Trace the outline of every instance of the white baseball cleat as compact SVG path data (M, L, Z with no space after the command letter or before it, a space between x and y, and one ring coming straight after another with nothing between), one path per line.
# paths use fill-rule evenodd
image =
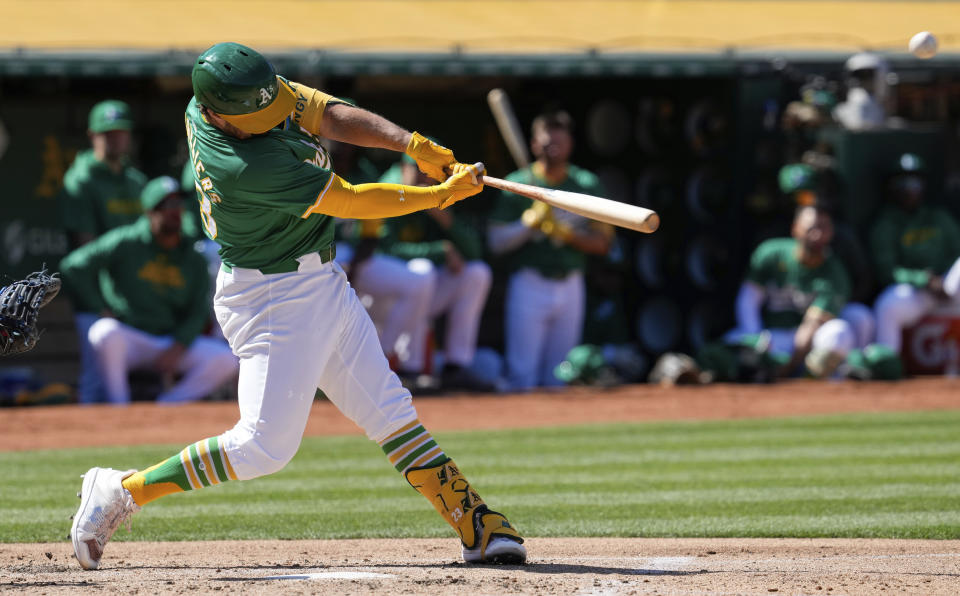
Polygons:
M476 542L474 548L469 548L462 543L462 555L466 563L483 563L494 564L523 565L526 561L527 553L525 548L522 544L523 539L509 523L503 515L491 510L485 505L480 505L473 511L476 534Z
M106 468L90 468L83 477L82 491L77 495L81 498L80 506L74 517L71 532L71 537L76 557L83 569L90 570L97 569L106 544L121 524L125 523L130 530L130 516L140 510L129 491L123 488L122 481L137 471L133 470L122 471Z

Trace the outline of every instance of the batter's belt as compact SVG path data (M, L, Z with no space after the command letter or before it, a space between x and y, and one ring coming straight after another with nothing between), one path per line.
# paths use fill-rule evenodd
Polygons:
M290 259L256 269L264 274L273 274L294 272L299 269L300 263L297 259ZM336 255L336 249L334 244L316 251L320 256L322 263L327 263L334 260ZM225 263L221 263L221 270L227 273L232 272L232 267Z

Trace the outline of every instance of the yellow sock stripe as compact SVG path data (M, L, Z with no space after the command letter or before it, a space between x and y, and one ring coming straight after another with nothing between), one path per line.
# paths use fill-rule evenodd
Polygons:
M192 488L195 490L203 487L194 469L189 452L189 447L180 452L180 459Z
M427 442L431 441L432 437L429 432L424 432L399 447L388 455L390 462L395 465L397 463L413 451Z
M443 453L442 449L438 445L433 449L425 453L409 465L407 469L414 467L421 467L427 463L431 460Z
M200 456L204 466L204 471L212 486L222 482L218 475L209 453L208 454L207 441L203 440L196 443L197 451Z
M413 429L420 425L419 419L417 419L393 433L388 437L378 443L381 447L395 438L400 436Z
M228 475L230 480L237 480L237 476L230 462L223 444L222 439L218 438L219 452L221 457L223 461Z

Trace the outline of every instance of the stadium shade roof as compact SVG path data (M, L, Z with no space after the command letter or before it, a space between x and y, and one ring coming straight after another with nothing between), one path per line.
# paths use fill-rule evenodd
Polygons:
M0 0L4 31L0 39L0 74L184 74L196 53L218 41L235 40L264 51L281 64L325 74L381 73L438 74L553 74L604 72L627 74L652 60L664 64L698 61L697 73L745 58L797 52L837 56L867 49L903 54L909 37L921 30L933 30L947 54L960 51L960 1L772 0L300 0L161 0Z

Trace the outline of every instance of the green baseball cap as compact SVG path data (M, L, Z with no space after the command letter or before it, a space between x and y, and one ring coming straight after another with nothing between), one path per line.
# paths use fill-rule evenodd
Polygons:
M141 205L145 212L152 210L165 199L173 194L179 198L182 194L182 191L179 182L170 176L162 176L149 181L144 188L140 196Z
M602 349L598 346L590 344L584 344L572 348L565 358L554 370L554 377L566 383L580 382L589 384L599 378L607 364Z
M90 112L88 122L88 131L95 133L101 133L116 130L131 130L133 127L132 111L129 105L123 101L115 100L105 100L95 105Z

